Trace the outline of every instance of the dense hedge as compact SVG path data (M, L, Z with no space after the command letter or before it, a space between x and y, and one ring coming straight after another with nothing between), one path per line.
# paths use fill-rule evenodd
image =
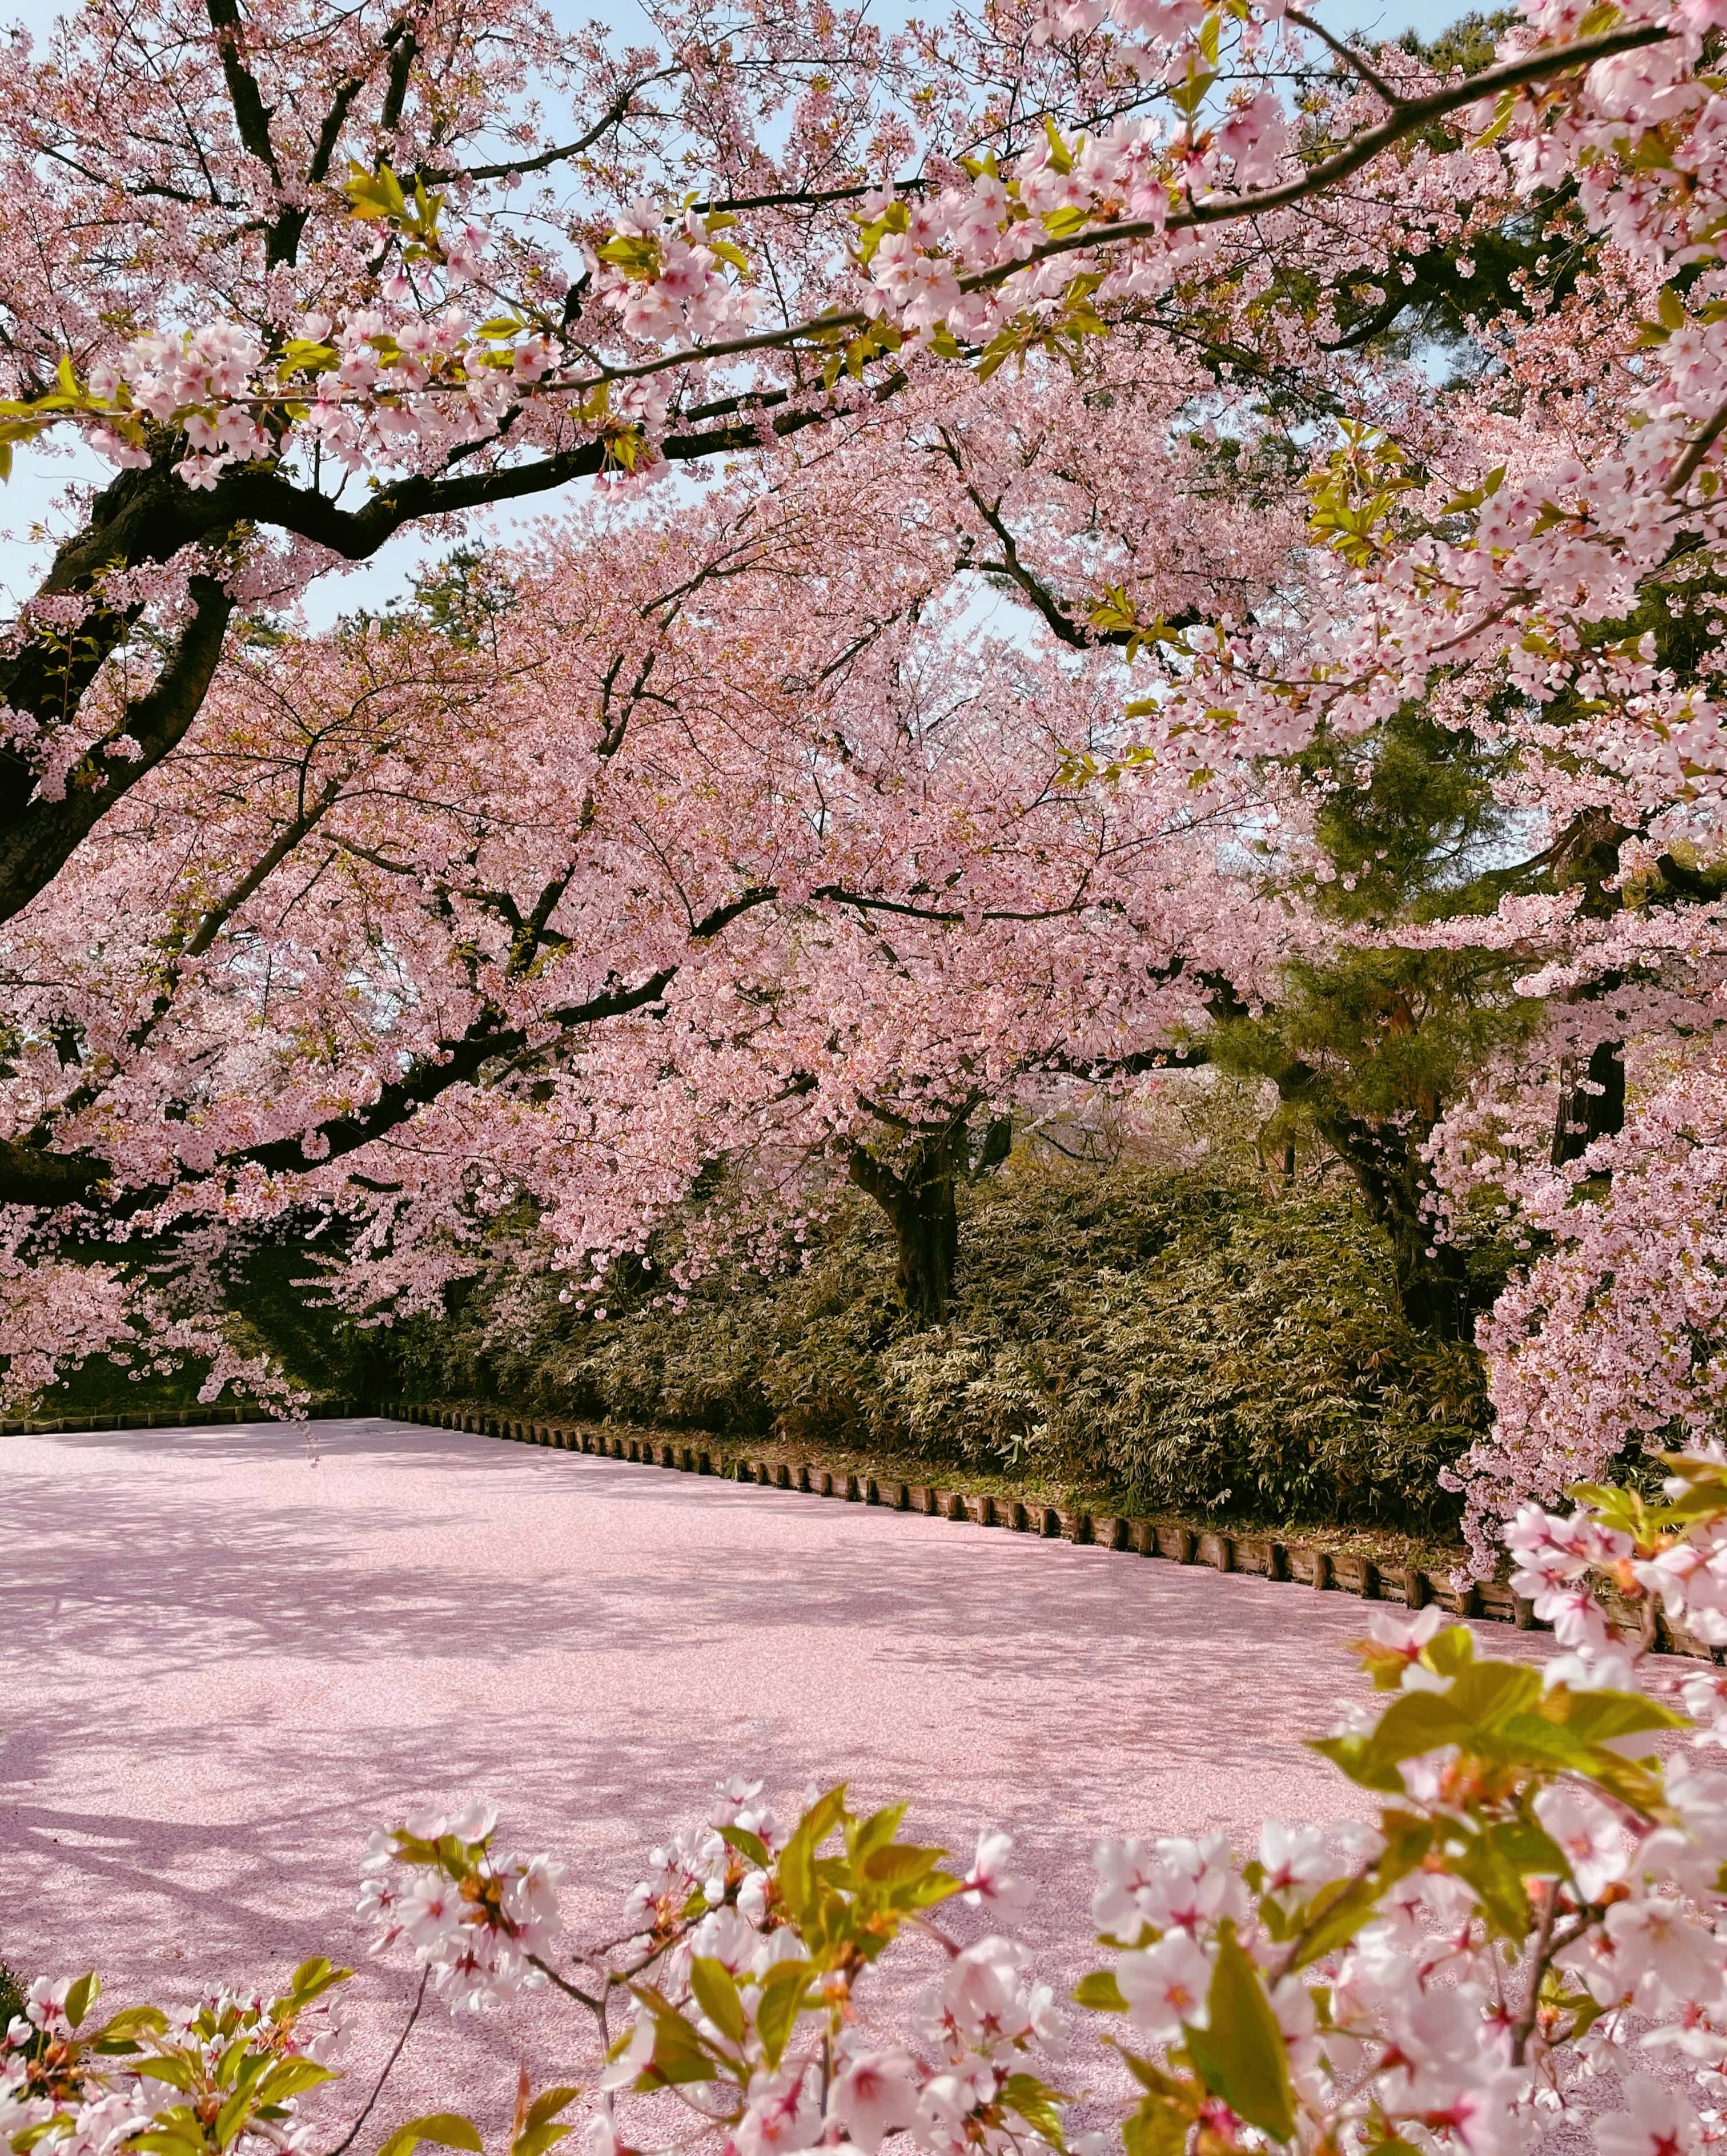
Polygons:
M845 1206L803 1269L772 1279L733 1273L705 1283L681 1315L650 1308L645 1289L601 1322L573 1315L551 1281L506 1255L442 1322L403 1327L395 1337L403 1389L425 1396L494 1396L546 1411L918 1455L1120 1495L1135 1508L1204 1512L1225 1518L1334 1522L1444 1534L1457 1516L1437 1474L1468 1442L1485 1409L1472 1358L1421 1342L1395 1312L1382 1242L1340 1191L1269 1197L1261 1180L1118 1167L1105 1173L1056 1174L1022 1167L964 1194L958 1301L945 1327L915 1332L894 1293L892 1245L880 1214L861 1199Z

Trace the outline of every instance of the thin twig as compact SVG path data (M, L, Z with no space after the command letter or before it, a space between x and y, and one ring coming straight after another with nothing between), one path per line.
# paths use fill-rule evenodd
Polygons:
M1539 2015L1541 1988L1554 1951L1554 1928L1558 1911L1559 1881L1552 1881L1544 1902L1534 1944L1534 1953L1524 2010L1514 2026L1513 2035L1513 2063L1519 2066L1524 2065L1527 2046Z
M1395 110L1410 101L1393 90L1359 51L1334 35L1322 24L1298 9L1286 8L1285 19L1313 33L1358 75L1388 105Z
M429 1967L423 1971L415 2001L395 2046L383 2067L370 2096L347 2135L330 2153L328 2156L342 2156L353 2143L373 2109L420 2014L431 1973Z
M596 2015L601 2011L599 2002L579 1988L565 1979L540 1957L531 1954L527 1956L531 1966L540 1971L558 1989Z

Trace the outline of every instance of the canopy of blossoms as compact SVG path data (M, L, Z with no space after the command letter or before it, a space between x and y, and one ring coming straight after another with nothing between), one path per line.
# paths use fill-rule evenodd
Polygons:
M1430 949L1502 952L1545 1018L1409 1138L1434 1247L1509 1229L1529 1261L1484 1327L1498 1422L1464 1474L1483 1562L1494 1517L1608 1460L1627 1437L1708 1424L1723 1386L1719 563L1727 385L1726 186L1718 0L1529 7L1474 74L1344 42L1305 11L1242 4L1012 6L895 34L828 8L663 7L640 50L564 33L517 1L330 10L307 0L95 4L4 49L0 452L37 456L74 441L110 475L75 495L1 654L0 907L11 1014L0 1142L4 1345L15 1392L106 1343L219 1346L202 1291L227 1238L292 1214L347 1223L363 1307L424 1306L493 1214L527 1198L576 1271L643 1241L710 1159L753 1152L784 1178L990 1110L1032 1070L1104 1073L1202 1056L1208 1028L1275 996L1281 968L1347 932L1315 911L1310 747L1341 752L1411 706L1501 751L1501 806L1529 840L1498 901L1375 932ZM455 547L479 515L584 482L576 514L398 608L315 635L296 609L309 586L412 528ZM1404 294L1459 285L1478 363L1446 380L1397 323ZM1529 226L1550 240L1509 311L1469 312L1472 250ZM149 1285L124 1254L144 1235L179 1269ZM1010 630L979 612L983 588L1019 603Z

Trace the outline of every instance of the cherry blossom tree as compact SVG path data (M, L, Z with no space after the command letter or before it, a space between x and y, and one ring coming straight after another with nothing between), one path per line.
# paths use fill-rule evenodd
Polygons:
M529 1208L555 1260L571 1268L644 1249L646 1237L717 1158L775 1161L781 1217L834 1160L887 1203L915 1308L936 1315L950 1276L954 1133L1051 1064L1097 1073L1183 1050L1216 994L1261 988L1292 921L1219 865L1216 819L1145 770L1112 787L1076 784L1077 760L1108 761L1124 738L1115 649L1030 650L974 623L978 583L1028 573L1007 517L1046 495L1068 436L1046 408L1034 441L1019 393L991 388L1020 449L984 491L951 416L917 447L918 399L681 511L609 502L517 552L457 557L406 607L313 637L258 624L214 677L198 729L103 819L71 865L5 932L18 1032L4 1096L12 1143L42 1165L41 1204L17 1215L27 1257L149 1258L187 1306L219 1307L220 1241L290 1229L323 1236L347 1306L368 1317L431 1307L499 1216ZM1193 606L1275 572L1295 526L1222 495L1135 584ZM1191 393L1180 372L1111 393L1154 416ZM20 1351L39 1338L42 1301L19 1300ZM19 1369L39 1383L46 1342Z
M1265 302L1282 275L1336 281L1370 264L1401 219L1454 226L1458 183L1498 157L1398 157L1398 148L1446 114L1625 51L1684 52L1658 19L1526 53L1477 83L1421 88L1370 122L1374 70L1316 95L1314 156L1296 180L1277 179L1289 132L1267 73L1331 50L1308 19L1171 12L1118 24L1011 12L887 42L851 13L664 12L656 49L612 54L595 38L563 38L524 7L342 10L184 1L157 10L81 9L37 52L22 34L8 52L13 255L0 270L8 328L5 446L74 429L120 474L88 497L16 625L3 680L17 778L0 917L44 890L107 808L188 732L214 678L236 608L285 596L332 563L365 559L403 527L532 497L586 474L644 473L789 436L905 383L919 347L1002 359L1082 336L1116 300L1250 370L1310 343L1327 311ZM1344 179L1371 204L1343 220L1301 213ZM1085 262L1115 240L1132 251L1106 276ZM1077 164L1055 121L1095 131ZM1233 76L1226 119L1202 126Z
M1281 820L1263 887L1302 900L1318 747L1330 776L1412 704L1503 752L1498 799L1530 835L1493 908L1353 927L1356 942L1483 953L1483 978L1519 975L1550 1014L1538 1038L1510 1028L1467 1099L1329 1124L1415 1277L1491 1213L1532 1240L1529 1276L1489 1331L1505 1434L1471 1472L1480 1505L1559 1481L1633 1431L1713 1412L1712 1293L1650 1310L1612 1289L1713 1116L1716 585L1724 387L1714 0L1530 7L1493 56L1358 49L1299 9L1036 6L884 37L851 14L666 9L651 49L617 52L516 7L345 10L167 3L141 13L95 6L9 53L5 434L33 454L75 439L117 475L76 498L53 562L13 629L2 680L17 791L0 854L0 908L25 945L80 915L62 880L116 860L126 804L232 710L233 683L268 699L262 649L308 584L414 525L458 537L461 519L594 476L631 494L677 465L759 465L902 413L902 508L915 520L938 466L969 567L1025 599L1078 674L1128 660L1134 738L1070 742L1073 777L1102 787L1137 771L1159 829L1240 817L1250 783ZM193 947L276 843L336 832L378 930L363 956L255 950L269 996L327 1004L305 1041L347 1040L356 1066L261 1091L238 1084L253 1007L230 982L229 1022L132 1118L140 1154L117 1183L98 1134L126 1089L60 1087L49 1063L81 1050L50 986L21 1029L21 1106L1 1165L21 1264L43 1209L99 1195L114 1227L179 1215L188 1170L242 1209L280 1175L376 1176L353 1157L412 1116L445 1148L450 1189L485 1173L470 1078L503 1055L570 1066L566 1034L697 991L723 929L763 937L748 974L813 892L861 920L894 881L694 875L701 901L556 1007L526 1000L603 937L551 922L581 880L451 884L383 827L350 839L326 773L203 901L152 993L151 1041L180 1038ZM1235 514L1306 496L1310 551L1188 581L1157 574L1161 542L1224 475ZM1462 384L1437 384L1405 326L1483 254L1529 242L1519 306L1489 321L1452 296L1478 361ZM374 1212L378 1251L455 1235L454 1209ZM1190 377L1148 437L1119 387L1176 369ZM1162 941L1216 1020L1228 966ZM964 1066L948 1033L897 1072L913 1091ZM1580 1423L1567 1374L1588 1358L1622 1373ZM730 1146L766 1099L734 1086L707 1135ZM1706 1219L1664 1279L1715 1276ZM1288 1103L1319 1096L1298 1053L1271 1074ZM881 662L865 603L842 672ZM573 1126L593 1158L618 1144L587 1101ZM607 694L651 697L635 644Z

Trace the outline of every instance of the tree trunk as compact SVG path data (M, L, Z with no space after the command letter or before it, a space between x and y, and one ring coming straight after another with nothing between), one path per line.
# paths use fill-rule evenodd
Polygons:
M1577 1057L1564 1056L1560 1064L1560 1092L1551 1148L1552 1164L1557 1168L1580 1158L1595 1138L1619 1134L1624 1125L1626 1078L1622 1042L1606 1040L1597 1043L1585 1065Z
M943 1322L952 1296L958 1257L958 1226L955 1186L968 1157L964 1125L919 1141L901 1172L888 1168L861 1147L853 1149L849 1167L850 1179L877 1201L893 1224L897 1247L897 1279L908 1312L922 1328Z
M1452 1245L1434 1242L1436 1222L1424 1202L1432 1194L1417 1147L1426 1132L1393 1123L1380 1123L1322 1105L1313 1115L1314 1127L1353 1175L1371 1219L1386 1233L1391 1249L1394 1286L1403 1315L1411 1325L1443 1341L1472 1341L1475 1313L1463 1252Z
M1433 1221L1401 1209L1381 1220L1391 1243L1394 1282L1403 1316L1413 1327L1449 1342L1473 1340L1474 1313L1464 1253L1451 1244L1432 1245Z
M1579 1158L1596 1138L1616 1134L1623 1129L1626 1092L1622 1041L1598 1041L1585 1065L1578 1057L1563 1056L1559 1069L1559 1096L1550 1154L1553 1166L1560 1167ZM1582 818L1555 860L1555 880L1561 888L1581 886L1583 895L1581 910L1586 918L1605 920L1621 911L1624 901L1613 880L1619 875L1622 848L1631 832L1598 811ZM1573 994L1573 1003L1595 1002L1615 993L1623 984L1623 975L1611 971Z

